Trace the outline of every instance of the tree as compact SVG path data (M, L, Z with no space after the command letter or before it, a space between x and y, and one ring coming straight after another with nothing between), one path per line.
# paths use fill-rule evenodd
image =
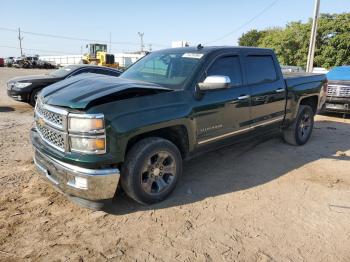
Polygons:
M256 46L259 42L259 40L264 36L264 32L266 31L259 31L255 29L249 31L245 34L244 34L239 38L239 42L238 42L240 46Z
M288 65L295 65L305 67L307 59L308 50L311 28L311 18L307 23L297 22L292 22L287 24L285 28L271 28L260 31L253 29L242 35L239 39L239 45L264 47L274 49L281 64ZM339 65L350 64L350 13L342 14L321 14L318 25L315 56L314 61L314 66L319 66L328 68Z

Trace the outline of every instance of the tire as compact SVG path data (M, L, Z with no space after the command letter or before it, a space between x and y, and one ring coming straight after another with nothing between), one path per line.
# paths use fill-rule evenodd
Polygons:
M129 197L142 204L153 204L161 201L168 197L174 189L182 173L182 159L178 148L171 141L156 137L151 137L140 140L128 152L124 163L121 169L121 185Z
M287 129L283 130L283 137L285 141L289 144L297 146L304 145L309 139L312 133L314 122L314 113L311 107L307 105L300 105L299 108L297 116L294 122Z
M40 91L39 89L34 89L36 90L33 90L30 96L29 100L29 104L33 107L35 107L36 102L37 98L37 96Z

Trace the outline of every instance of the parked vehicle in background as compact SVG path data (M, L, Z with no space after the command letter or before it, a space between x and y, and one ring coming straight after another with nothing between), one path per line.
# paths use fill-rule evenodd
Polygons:
M5 62L4 58L0 58L0 67L4 67L5 66Z
M67 78L81 74L86 73L91 73L107 75L114 76L119 76L121 73L121 71L111 68L104 67L91 65L72 65L57 70L45 75L38 75L18 77L12 79L7 82L7 94L12 98L18 101L25 102L29 103L30 105L35 106L36 101L38 93L45 87L52 84Z
M293 145L304 145L309 139L313 130L314 116L325 101L326 75L321 75L293 73L283 76L275 54L269 49L234 47L192 47L168 49L152 52L131 66L117 78L106 76L79 76L61 81L44 89L39 95L35 110L35 126L31 131L31 139L35 153L34 161L38 170L46 180L71 198L84 205L100 207L96 204L112 199L119 183L130 197L143 204L152 204L165 199L174 189L182 173L182 162L202 152L265 135L277 133L281 131L286 142Z
M281 65L282 74L283 73L288 73L301 72L305 72L305 71L302 67L296 66Z
M8 67L12 67L12 66L14 62L15 57L7 57L5 60L5 65Z
M24 55L23 57L19 57L15 59L14 60L14 61L12 65L13 67L18 68L25 68L25 69L33 67L31 66L31 62L29 60L28 61Z
M39 56L26 56L25 58L30 64L30 68L37 68L38 66Z
M312 73L321 74L326 74L330 71L326 69L327 68L319 67L314 67L312 71Z
M56 64L53 62L41 60L39 59L37 63L37 68L46 69L54 69L58 68Z
M350 113L350 66L340 66L334 68L327 73L328 83L328 88L326 102L323 111L327 112Z

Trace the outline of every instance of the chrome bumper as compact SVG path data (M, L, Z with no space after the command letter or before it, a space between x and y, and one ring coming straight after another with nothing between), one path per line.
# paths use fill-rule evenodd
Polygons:
M35 149L34 162L40 174L42 174L43 178L55 187L59 191L69 196L76 197L92 201L99 201L113 198L116 191L120 176L119 169L88 169L62 162L44 154Z

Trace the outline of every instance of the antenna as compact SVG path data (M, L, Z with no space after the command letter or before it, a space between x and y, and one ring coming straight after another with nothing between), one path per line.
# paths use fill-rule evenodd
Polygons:
M197 47L198 50L203 49L203 48L202 44L198 44Z

